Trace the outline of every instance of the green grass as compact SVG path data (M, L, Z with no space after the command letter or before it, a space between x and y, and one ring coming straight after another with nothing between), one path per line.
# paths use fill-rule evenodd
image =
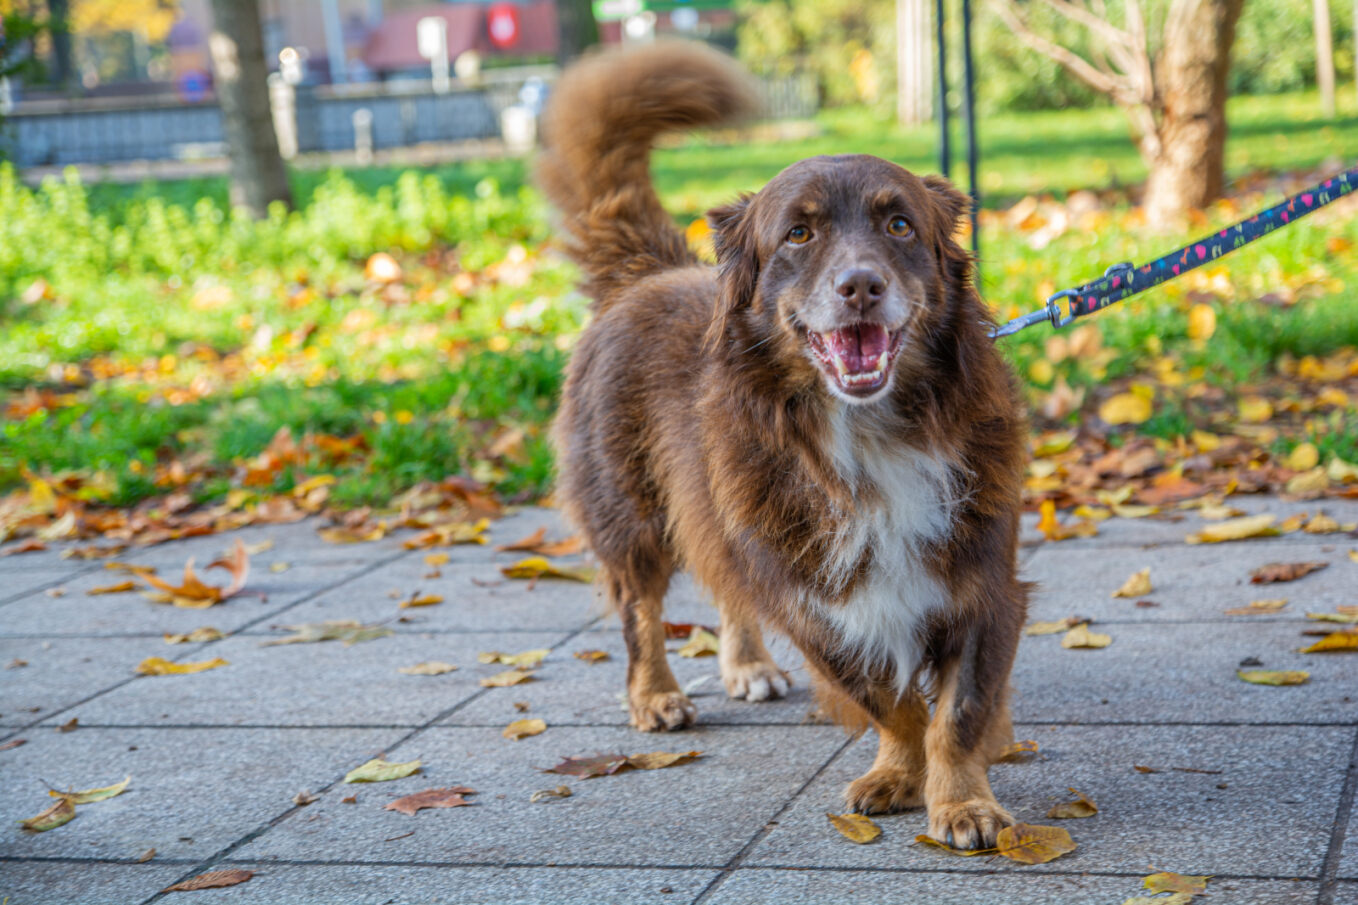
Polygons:
M0 491L22 483L28 473L79 472L92 498L123 505L174 486L165 466L182 459L200 500L224 495L279 429L363 439L364 453L336 461L312 448L304 468L281 471L268 491L286 491L305 474L335 473L337 501L376 504L418 481L461 471L491 482L508 495L534 496L549 487L551 460L544 433L571 341L587 315L570 266L549 250L548 217L520 162L502 159L403 173L388 169L293 174L300 209L256 223L227 211L225 182L214 179L122 186L53 181L34 192L0 170L0 401L12 410L0 420ZM1358 266L1342 242L1358 245L1356 218L1323 214L1304 220L1213 266L1088 320L1107 352L1057 361L1045 374L1045 327L1004 342L1036 403L1058 378L1094 393L1106 383L1172 370L1234 393L1268 379L1281 356L1323 355L1358 344ZM654 176L665 201L683 223L739 191L755 189L787 164L811 154L866 151L926 172L935 169L933 131L903 128L863 110L823 112L810 138L738 143L721 133L656 152ZM1145 178L1120 112L1093 110L1000 117L981 123L983 196L989 208L1003 208L1025 195L1127 186ZM1123 202L1038 248L1034 233L991 215L983 228L982 290L1003 317L1035 308L1052 289L1078 284L1120 260L1147 260L1190 238L1146 230ZM1312 94L1233 101L1229 177L1313 167L1358 146L1358 116L1325 121ZM1146 434L1169 439L1210 422L1213 413L1171 386L1162 386ZM1354 458L1352 409L1304 425L1304 434L1328 453ZM364 261L376 250L396 255L405 273L388 288L364 278ZM1215 309L1218 331L1205 343L1188 340L1188 311L1195 301ZM1209 211L1212 226L1248 212ZM1280 306L1257 301L1271 292L1295 303Z

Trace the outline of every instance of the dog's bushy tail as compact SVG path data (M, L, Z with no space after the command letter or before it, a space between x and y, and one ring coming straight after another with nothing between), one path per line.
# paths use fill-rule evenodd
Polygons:
M649 156L654 139L662 133L716 123L754 109L756 97L748 78L733 60L702 44L665 41L632 50L600 54L568 68L555 88L543 120L544 149L535 168L538 183L563 216L563 225L570 235L568 250L585 272L584 290L605 308L621 288L650 273L696 262L683 237L661 206L650 178Z

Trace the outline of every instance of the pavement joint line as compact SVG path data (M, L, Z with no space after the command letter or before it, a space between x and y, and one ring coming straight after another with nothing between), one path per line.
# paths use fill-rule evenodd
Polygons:
M0 641L11 640L40 640L45 639L68 640L116 640L159 639L164 633L158 632L114 633L102 634L80 633L10 633L0 632ZM517 635L541 635L573 630L572 628L506 629L412 629L404 627L398 628L392 627L393 634L399 636L448 635ZM255 638L277 637L276 633L264 630L226 632L221 640L239 636ZM607 628L598 631L617 632L621 629Z
M736 853L718 873L692 901L691 905L697 905L710 899L720 888L736 869L739 869L750 852L769 835L779 819L791 808L800 797L839 757L862 737L862 733L850 734L833 753L783 803L779 808Z
M81 576L98 568L97 564L90 564L73 573L62 577L56 580L37 587L30 588L20 593L0 600L0 607L20 601L34 594L44 592Z
M294 804L263 824L198 863L174 883L182 882L205 871L227 858L238 849L261 837L294 814L304 809L304 805ZM423 732L487 694L492 689L482 686L465 698L440 712L424 723L384 746L384 751L394 751ZM556 650L587 630L602 617L597 617L575 631L568 633L548 649ZM323 795L342 781L349 770L317 789L316 796ZM152 905L168 893L164 889L143 901L140 905ZM415 551L407 551L397 556L409 555Z
M1355 733L1354 743L1352 748L1344 785L1340 795L1330 838L1320 872L1320 889L1317 899L1317 905L1333 905L1337 894L1340 880L1338 876L1347 830L1354 814L1355 793L1358 789L1358 733Z

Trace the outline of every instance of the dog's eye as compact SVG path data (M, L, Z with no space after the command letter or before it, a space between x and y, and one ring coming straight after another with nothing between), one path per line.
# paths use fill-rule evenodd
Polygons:
M898 237L907 237L914 233L909 221L903 216L897 215L890 218L887 224L887 231L892 235Z
M798 225L791 228L787 234L786 241L791 244L803 244L810 240L812 235L810 229L802 225Z

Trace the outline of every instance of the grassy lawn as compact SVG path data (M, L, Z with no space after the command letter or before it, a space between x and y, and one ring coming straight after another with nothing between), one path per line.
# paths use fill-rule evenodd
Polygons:
M299 211L255 223L228 212L222 180L86 188L70 180L30 191L7 169L0 176L0 494L41 475L74 472L84 499L121 505L180 489L198 500L265 498L317 475L334 475L334 501L381 504L417 482L459 472L493 484L505 495L530 498L549 489L551 461L544 435L564 361L588 308L573 287L574 269L551 250L547 214L518 161L489 161L407 172L296 173ZM1168 449L1198 431L1235 431L1238 399L1267 398L1271 413L1244 430L1267 456L1313 442L1323 457L1357 461L1356 380L1358 220L1347 203L1305 220L1209 268L1099 315L1057 340L1043 327L1004 342L1046 430L1091 422L1102 398L1129 388L1154 400L1150 419L1110 433L1113 445L1139 433ZM1117 188L1136 185L1146 175L1116 110L1006 116L982 122L983 292L1003 316L1034 307L1052 291L1087 280L1119 260L1145 260L1183 243L1191 235L1149 229ZM812 137L751 144L722 133L657 152L656 183L682 224L739 190L756 188L785 165L810 154L860 151L885 156L924 172L936 168L931 130L904 130L868 111L836 110L821 114ZM1240 99L1232 104L1228 166L1237 194L1184 229L1203 233L1280 197L1257 173L1306 171L1358 148L1358 117L1322 118L1314 95ZM284 426L303 446L288 468L263 469L254 461ZM1095 207L1065 204L1067 194L1084 188L1102 193Z

